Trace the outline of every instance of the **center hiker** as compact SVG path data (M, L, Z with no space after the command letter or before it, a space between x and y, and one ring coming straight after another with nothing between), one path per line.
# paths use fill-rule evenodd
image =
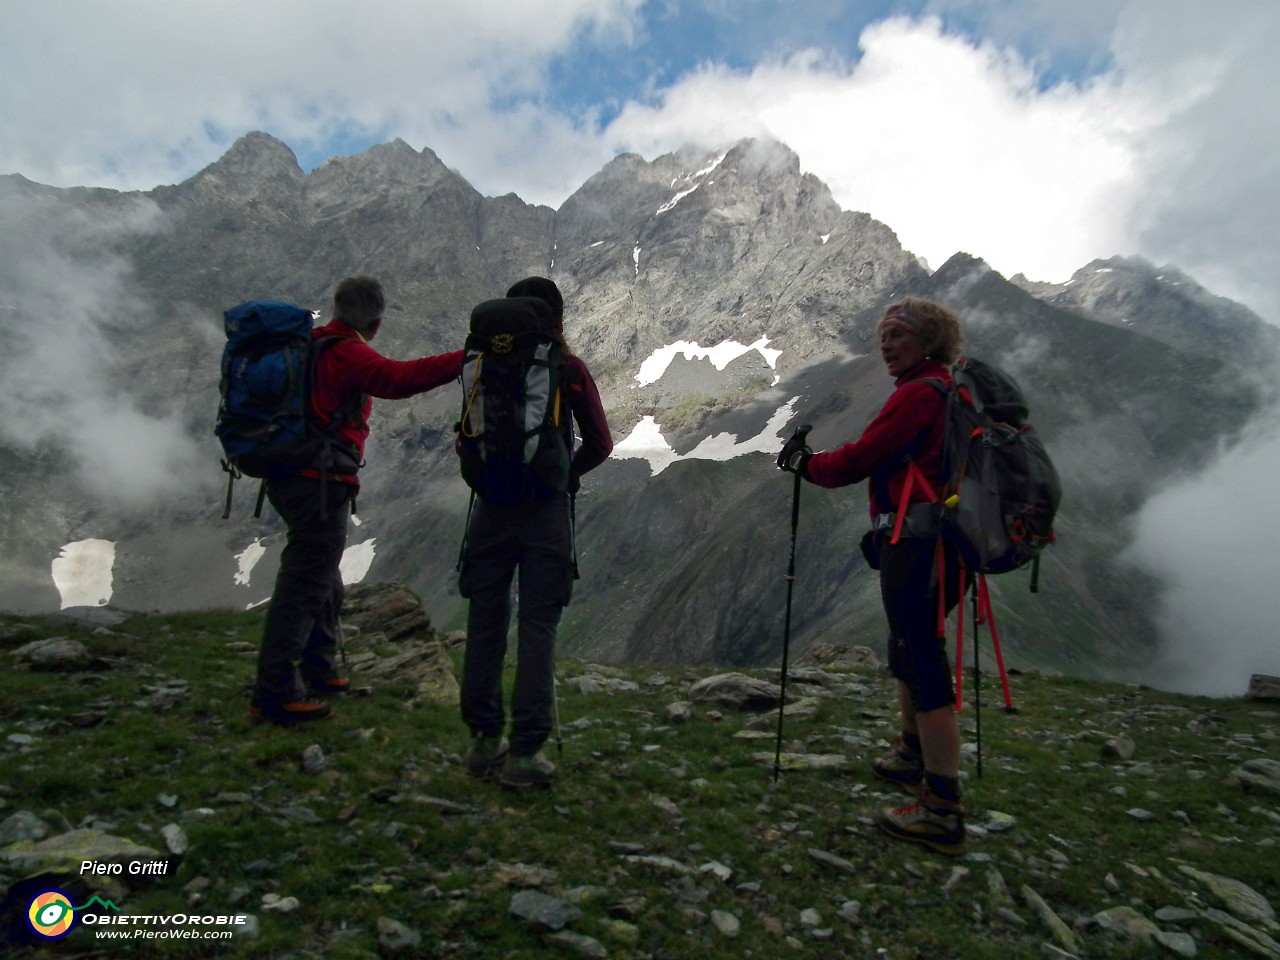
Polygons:
M554 661L557 627L577 573L573 536L573 503L582 475L605 462L614 445L595 383L583 360L569 352L563 336L563 298L553 280L532 276L513 285L504 300L488 301L474 309L463 378L464 408L457 441L462 471L477 496L466 534L459 582L460 594L470 600L461 695L461 717L473 736L464 762L469 775L483 778L498 772L501 784L516 789L550 784L556 769L540 750L554 727ZM511 611L511 586L519 568L517 665L511 707L510 741L503 736L505 722L501 683ZM573 422L581 432L581 445L573 451Z
M959 780L960 741L950 667L943 638L938 637L937 568L937 515L923 483L907 481L916 470L936 490L944 480L945 395L926 380L951 384L950 364L958 357L963 337L956 315L931 301L909 298L887 308L878 330L881 356L897 388L858 439L835 450L815 453L794 437L779 454L778 465L821 487L834 488L868 479L872 530L863 543L868 560L880 573L882 601L889 625L889 667L897 680L902 729L888 755L873 762L872 772L918 798L914 804L881 811L876 824L892 837L917 842L945 854L958 855L965 850L965 830ZM955 555L946 549L946 610L955 606ZM890 543L899 511L906 511L897 542Z
M313 343L325 337L334 339L316 361L309 414L322 427L338 417L347 417L339 432L347 466L323 477L313 468L287 470L267 479L266 495L287 526L287 537L263 631L250 710L252 719L287 724L323 719L333 714L329 704L313 695L343 693L350 683L339 675L334 661L343 588L340 570L352 507L360 483L355 473L362 461L373 397L403 399L445 384L459 377L463 351L405 361L386 359L367 344L381 329L386 298L378 280L364 275L343 279L335 289L332 322L312 331Z

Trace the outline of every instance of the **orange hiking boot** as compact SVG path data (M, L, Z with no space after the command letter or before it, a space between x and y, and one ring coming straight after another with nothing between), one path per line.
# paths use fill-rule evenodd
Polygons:
M876 816L876 825L891 837L917 843L949 856L959 856L966 851L966 837L963 809L960 804L948 802L930 794L926 789L917 802L898 808L885 808Z
M255 722L269 722L282 725L290 725L327 719L333 716L334 712L328 703L316 700L298 700L284 703L265 705L251 705L249 709L250 718Z

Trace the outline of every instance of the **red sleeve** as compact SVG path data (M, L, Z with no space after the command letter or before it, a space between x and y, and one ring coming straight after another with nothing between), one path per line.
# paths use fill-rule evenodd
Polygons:
M613 441L596 384L585 364L579 357L570 355L565 362L570 375L567 379L570 409L581 435L582 442L574 454L571 468L575 476L580 476L597 467L605 461L613 450Z
M815 454L807 463L808 477L817 485L830 488L857 483L903 456L907 448L924 431L939 423L943 415L944 398L941 393L923 382L913 381L902 385L889 397L884 406L858 439L833 450Z
M406 361L387 359L363 342L352 339L345 339L330 349L329 354L321 360L332 360L326 371L334 388L341 394L362 393L382 399L403 399L442 386L457 378L462 370L463 350Z

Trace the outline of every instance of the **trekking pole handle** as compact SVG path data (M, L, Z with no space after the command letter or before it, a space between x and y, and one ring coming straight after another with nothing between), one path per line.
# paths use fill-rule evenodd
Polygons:
M794 489L792 507L792 541L791 545L792 565L794 564L795 536L799 518L799 501L801 485L801 478L800 473L796 471L794 479ZM805 424L798 427L793 436L793 441L798 440L802 446L806 444L806 437L812 429L812 424ZM793 579L794 567L789 572L789 578Z

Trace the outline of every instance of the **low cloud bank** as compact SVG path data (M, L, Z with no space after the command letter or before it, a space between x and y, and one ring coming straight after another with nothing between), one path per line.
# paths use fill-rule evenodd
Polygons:
M1253 673L1280 675L1280 644L1276 627L1280 622L1280 564L1275 541L1280 530L1280 503L1274 485L1280 474L1280 428L1274 411L1202 474L1173 484L1144 504L1136 520L1135 541L1124 557L1155 575L1163 584L1158 620L1163 649L1148 671L1152 685L1196 694L1224 696L1242 695Z
M114 241L123 236L147 233L159 228L161 213L153 203L142 199L105 218L74 211L56 216L35 197L10 194L0 198L0 217L7 227L0 235L0 334L6 347L0 354L0 443L26 453L50 447L70 457L78 485L96 498L127 507L143 507L188 491L190 476L208 465L176 415L142 410L120 378L111 334L146 336L154 318L151 309L133 293L130 263L112 250Z

